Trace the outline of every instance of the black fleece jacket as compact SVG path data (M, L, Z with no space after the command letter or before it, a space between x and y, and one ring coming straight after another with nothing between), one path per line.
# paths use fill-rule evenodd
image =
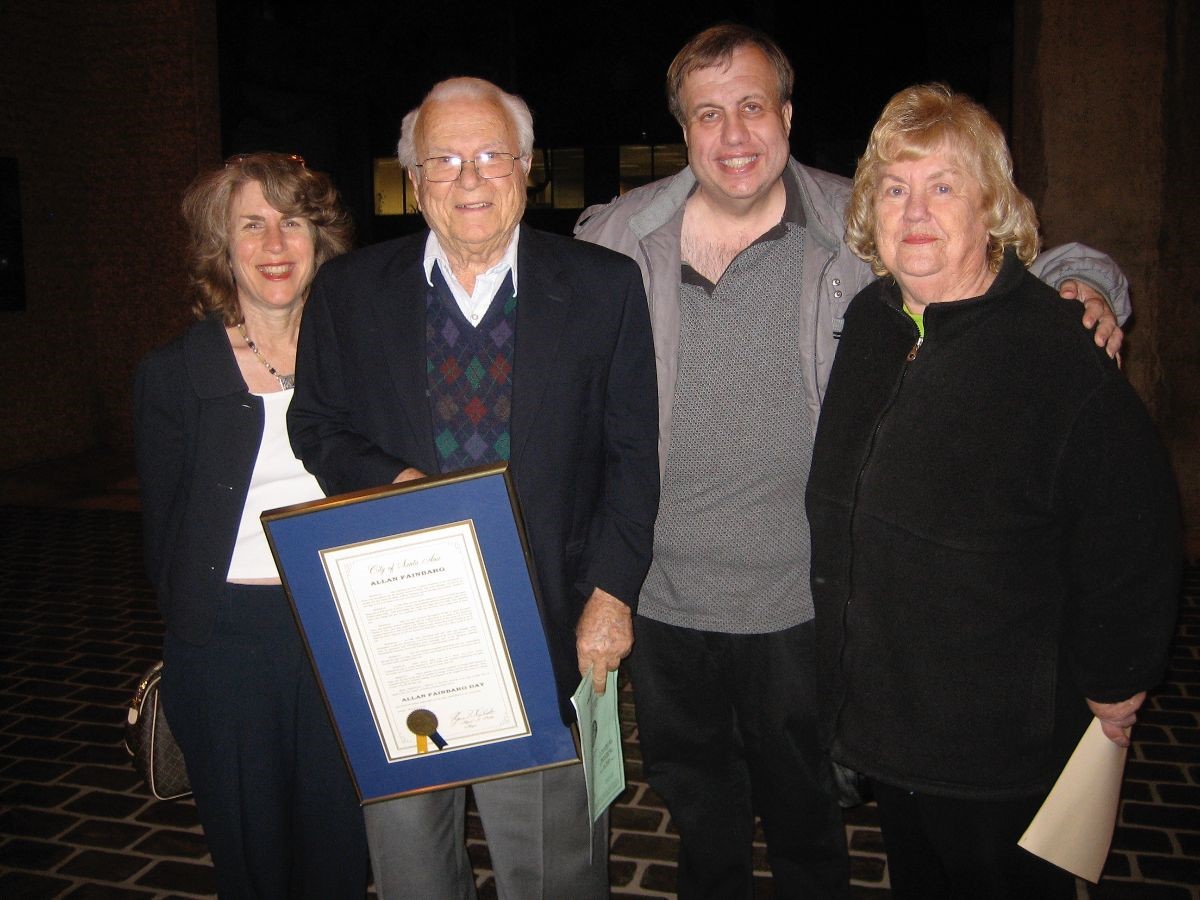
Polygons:
M812 570L824 712L834 758L884 782L934 794L983 799L1034 794L1050 786L1089 718L1085 697L1111 703L1151 687L1161 678L1175 617L1181 554L1177 497L1170 466L1149 418L1130 385L1079 324L1078 304L1062 299L1026 271L1011 252L985 296L927 306L922 344L890 277L863 289L848 311L818 429L807 499L813 542Z

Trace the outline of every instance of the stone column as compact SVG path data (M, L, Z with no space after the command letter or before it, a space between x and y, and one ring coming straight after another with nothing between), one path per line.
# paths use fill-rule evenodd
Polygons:
M79 3L66 0L8 0L0 5L0 156L16 157L20 172L27 309L0 314L0 468L106 449L129 449L132 369L144 351L184 325L184 229L177 209L181 192L199 169L219 163L216 28L213 0L125 0L119 3Z
M1015 28L1013 146L1019 182L1037 206L1047 246L1076 239L1109 252L1123 268L1131 283L1135 311L1123 356L1128 377L1149 407L1171 452L1182 493L1192 559L1200 558L1200 313L1200 136L1197 125L1200 102L1200 9L1183 0L1017 0Z

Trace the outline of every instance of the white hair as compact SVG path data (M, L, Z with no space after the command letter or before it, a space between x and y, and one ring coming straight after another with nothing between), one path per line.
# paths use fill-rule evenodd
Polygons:
M397 147L397 153L400 164L416 177L420 173L415 167L421 160L417 159L416 135L422 110L431 102L455 99L467 99L491 101L498 103L505 111L516 134L518 143L518 156L525 157L532 153L534 140L532 116L528 106L521 97L508 93L489 81L471 77L456 77L441 81L432 88L419 105L404 116L401 125L401 134Z

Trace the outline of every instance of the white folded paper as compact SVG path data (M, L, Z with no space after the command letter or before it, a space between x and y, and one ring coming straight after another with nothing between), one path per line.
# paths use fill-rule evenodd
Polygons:
M1094 717L1048 796L1018 843L1024 849L1073 874L1094 883L1098 882L1110 848L1118 809L1120 789L1127 750L1116 745L1103 734L1099 720Z

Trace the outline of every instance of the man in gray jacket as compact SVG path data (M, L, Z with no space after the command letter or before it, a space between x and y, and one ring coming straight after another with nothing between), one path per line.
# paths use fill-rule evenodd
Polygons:
M634 621L635 645L630 661L647 779L666 802L680 833L679 897L749 897L752 892L751 846L755 813L762 819L776 892L783 897L844 896L849 888L845 838L825 750L817 730L808 533L803 504L817 419L845 308L874 275L842 241L850 181L800 165L788 157L793 70L773 40L744 26L721 25L696 35L677 55L667 74L668 99L688 144L689 168L583 213L575 234L632 256L642 269L653 323L660 410L659 443L662 490L652 562ZM1127 312L1127 284L1110 260L1077 245L1041 255L1034 272L1069 296L1086 300L1084 322L1114 354L1122 338L1113 315L1095 289L1103 289L1118 311Z

